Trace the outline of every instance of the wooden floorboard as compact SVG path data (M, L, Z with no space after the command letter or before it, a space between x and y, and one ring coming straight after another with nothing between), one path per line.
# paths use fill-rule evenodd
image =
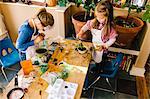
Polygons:
M138 99L150 99L149 95L148 94L148 89L147 89L145 77L138 77L137 75L136 80L137 89Z

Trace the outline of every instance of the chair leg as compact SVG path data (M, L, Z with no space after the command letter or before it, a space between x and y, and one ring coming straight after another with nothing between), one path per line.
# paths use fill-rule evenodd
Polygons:
M92 97L90 98L94 99L95 87L93 88Z
M115 89L114 89L116 93L117 89L117 79L115 79Z
M18 70L12 68L8 68L6 69L18 72Z
M95 89L102 90L108 92L113 92L111 93L115 94L115 92L112 87L110 83L108 78L106 78L106 82L107 82L111 89L111 90L103 88L95 87L94 86Z
M93 83L89 85L87 89L91 88L91 86L95 84L100 78L100 75Z
M115 94L115 92L113 88L110 83L108 78L106 78L106 81L112 90L113 94Z
M4 70L4 67L1 68L1 69L4 76L7 82L9 82Z

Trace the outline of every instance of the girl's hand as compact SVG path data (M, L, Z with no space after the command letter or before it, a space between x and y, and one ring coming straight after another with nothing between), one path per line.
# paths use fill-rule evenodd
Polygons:
M104 50L108 49L108 47L105 43L103 46L102 44L102 49Z
M36 44L44 40L45 35L42 33L41 33L35 38L34 43L35 44Z
M95 48L96 51L102 51L103 49L102 45L96 45Z
M108 49L109 48L105 45L96 45L96 48L94 48L98 51L100 51Z

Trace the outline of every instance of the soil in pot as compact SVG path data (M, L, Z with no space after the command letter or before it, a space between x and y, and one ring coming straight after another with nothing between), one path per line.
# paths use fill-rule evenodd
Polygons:
M74 19L79 21L82 22L88 22L86 21L90 20L94 18L94 14L93 12L91 17L88 13L85 19L85 12L84 11L80 12L79 12L73 15L73 17Z
M41 48L37 49L36 48L36 53L41 54L48 52L47 51L47 49Z
M142 28L144 24L142 20L136 17L133 17L129 16L127 22L126 20L125 22L126 18L125 16L118 16L117 18L116 16L115 23L116 23L115 30L116 30L118 34L117 41L115 41L119 44L121 44L125 46L129 47L133 44L131 44L133 40L137 34ZM122 47L121 45L120 47ZM125 23L126 22L128 23Z
M83 48L78 48L78 50L83 51L87 50L86 49L85 47Z
M81 54L83 54L87 52L87 47L82 44L83 43L81 43L77 45L75 49L77 51Z
M123 27L127 28L131 28L138 27L136 23L134 23L132 19L128 19L128 20L116 18L115 21L116 24Z

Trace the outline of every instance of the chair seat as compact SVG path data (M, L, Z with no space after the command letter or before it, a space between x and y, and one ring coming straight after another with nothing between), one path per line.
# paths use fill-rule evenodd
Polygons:
M4 68L9 67L14 64L20 61L19 55L17 51L18 50L14 51L7 55L2 57L1 59L2 63L2 64Z
M112 59L111 61L107 61L106 59L106 61L102 61L102 64L101 69L105 71L105 70L108 71L114 71L115 69L119 69L118 68L121 63L123 56L123 55L124 54L120 53L118 54L116 59Z
M102 65L101 69L104 70L110 71L114 71L116 67L115 66L117 65L113 65L111 61L106 61L108 62L104 62Z
M99 74L100 77L111 78L112 78L116 75L116 71L117 72L119 67L116 68L112 71L104 71Z
M113 78L115 75L119 67L119 66L121 63L123 56L123 54L119 53L117 56L117 58L112 60L113 61L108 61L104 62L102 68L101 68L103 72L100 73L99 76L107 78Z

